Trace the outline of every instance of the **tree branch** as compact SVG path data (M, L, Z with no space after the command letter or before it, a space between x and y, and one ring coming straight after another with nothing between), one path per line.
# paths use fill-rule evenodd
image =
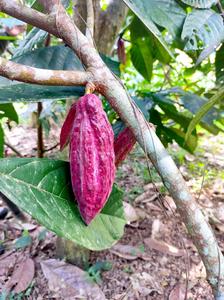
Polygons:
M52 23L56 25L59 35L64 41L68 45L74 50L87 69L92 75L92 83L94 83L97 91L104 95L121 118L132 131L139 143L150 159L157 170L175 202L179 212L184 221L190 235L199 252L207 271L207 278L217 299L224 299L224 259L211 228L190 192L183 178L172 159L167 152L152 128L149 125L142 114L131 100L122 84L111 72L104 63L95 48L89 43L87 38L83 35L68 16L59 0L56 18ZM29 19L30 23L39 27L36 21ZM41 23L41 28L46 30L49 23L44 22L47 27L43 28L43 23ZM15 16L15 11L11 13L8 7L8 14ZM56 29L50 29L51 34ZM7 1L0 1L1 3Z
M55 86L60 85L69 86L80 85L85 86L91 79L91 74L87 72L83 71L63 71L40 69L27 66L23 65L10 61L8 61L4 58L0 58L0 75L4 76L11 80L17 80L23 82L36 84L47 85L51 85Z
M86 0L87 13L86 30L86 36L91 43L93 43L94 31L94 14L93 1L91 0Z

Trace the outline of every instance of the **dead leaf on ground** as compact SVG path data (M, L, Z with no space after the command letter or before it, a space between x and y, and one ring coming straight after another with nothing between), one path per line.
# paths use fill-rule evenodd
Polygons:
M146 297L150 295L151 293L156 292L159 294L162 294L163 292L161 287L157 280L148 273L144 272L140 273L137 273L131 276L130 278L133 290L135 291L135 295L136 295L138 299L143 299L143 297Z
M164 226L160 220L159 219L155 219L154 221L153 219L151 234L151 238L154 239L157 237L162 230L161 231L161 227L165 227Z
M145 203L154 201L159 195L159 193L157 193L151 190L149 190L136 197L135 199L135 203Z
M142 251L141 247L136 247L129 245L123 245L119 243L115 245L110 249L110 252L122 258L129 260L134 260L138 258L140 258L147 261L151 259L151 256L147 255L148 254L144 252L144 248Z
M124 202L124 207L125 217L128 223L135 222L139 220L139 217L134 207L128 203L126 202Z
M8 282L7 281L6 290L8 291L12 290L12 288L15 293L19 293L25 291L33 280L34 274L35 269L34 262L31 258L27 258L23 260L15 266L12 276Z
M185 251L183 249L179 249L174 246L169 244L162 241L156 240L151 238L147 238L144 240L144 244L151 249L156 250L162 253L178 257L184 256L185 255Z
M15 253L12 251L8 252L7 252L0 257L0 276L7 276L9 272L9 271L13 269L17 259L17 253Z
M144 186L143 188L145 191L150 190L154 191L155 193L156 189L159 190L163 185L163 183L161 182L156 182L154 183L150 183Z
M48 281L49 289L54 292L56 297L59 297L59 299L63 299L70 300L77 299L102 300L106 299L105 296L101 290L90 278L86 272L77 267L59 260L54 259L51 259L41 262L41 267L44 274Z
M173 289L170 294L169 296L169 300L185 300L186 288L187 287L180 283L178 283Z
M177 207L176 206L176 205L172 197L165 195L167 196L162 197L162 201L165 208L168 210L172 212L175 212Z

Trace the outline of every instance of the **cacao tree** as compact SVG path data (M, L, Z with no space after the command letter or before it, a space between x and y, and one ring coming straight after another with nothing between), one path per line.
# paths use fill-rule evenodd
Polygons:
M66 100L82 96L86 93L98 93L106 99L105 108L115 112L113 123L117 129L117 145L115 140L116 166L137 141L146 154L146 164L149 159L160 175L165 186L175 201L180 214L196 246L206 268L208 280L217 299L224 299L224 260L211 228L190 192L181 174L164 147L173 140L192 153L197 145L196 127L198 123L215 134L222 130L222 108L223 88L216 92L222 83L223 69L221 57L223 46L217 51L215 64L217 85L213 87L210 93L200 92L200 84L189 90L189 82L173 74L173 64L177 63L177 49L186 52L198 65L221 45L224 39L224 33L222 3L218 1L133 0L113 1L109 3L106 11L101 10L99 1L90 1L46 0L30 1L0 0L0 11L14 18L28 24L24 38L14 50L10 59L4 54L0 59L0 100L2 106L18 101L23 102L38 102L50 100ZM122 192L114 184L110 197L101 211L87 227L82 220L72 190L68 162L47 159L5 158L0 161L0 191L17 205L55 233L91 250L102 250L110 247L122 236L125 222L122 206ZM131 62L144 79L142 91L135 91L135 84L126 88L119 78L120 74L119 63L106 56L113 53L113 45L117 38L118 44L117 55L123 64L124 74ZM118 151L124 126L132 145L123 152ZM162 80L154 84L153 79L155 69L162 73ZM54 46L44 48L44 43L50 34L54 40ZM212 67L210 61L199 66L205 74ZM75 167L72 172L72 182L80 180L80 176ZM66 134L61 136L61 146L66 145L69 127ZM111 11L122 12L113 21L111 18ZM112 24L111 29L113 33L108 34L107 29ZM73 119L73 107L68 118ZM94 131L94 139L100 139L100 133L97 137ZM82 19L76 11L79 7ZM194 67L187 72L195 72ZM124 27L120 27L125 19ZM71 138L71 146L75 142ZM95 42L100 52L95 47Z

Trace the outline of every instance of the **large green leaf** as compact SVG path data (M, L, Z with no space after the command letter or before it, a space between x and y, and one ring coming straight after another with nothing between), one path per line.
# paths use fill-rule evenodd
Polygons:
M184 51L190 51L203 50L198 58L197 63L199 63L214 51L224 39L224 32L223 19L219 14L214 11L210 9L202 10L198 9L194 9L187 17L184 24L182 33L181 37L185 44Z
M213 106L223 99L224 95L224 87L222 87L217 93L217 94L213 96L210 100L200 107L195 116L189 125L185 139L186 139L186 142L190 136L192 132L195 128L196 126L209 111L210 110L214 107Z
M16 121L14 122L18 123L18 115L13 105L14 104L8 103L7 103L2 104L1 102L0 107L0 119L4 117L5 117L11 120L12 121Z
M69 165L67 162L44 159L25 159L2 159L0 163L0 191L4 194L13 202L36 219L47 228L55 233L91 250L102 250L111 247L123 234L125 222L122 203L122 192L114 186L112 193L107 203L101 213L93 220L89 226L85 225L80 216L70 185Z
M198 8L204 9L206 8L210 8L210 7L218 2L217 0L180 0L184 3L193 7Z
M80 87L55 86L43 86L28 84L18 83L14 84L10 84L10 80L4 85L0 85L0 103L19 102L34 102L52 100L65 100L76 97L81 97L84 93L84 88Z
M224 81L224 58L223 60L224 54L224 43L216 53L215 65L216 71L216 80L217 84L219 84L223 85Z
M84 70L82 65L79 59L69 47L63 46L54 46L50 47L45 47L38 49L34 51L30 51L24 55L19 56L13 59L12 60L18 63L34 67L46 69L61 70Z
M148 47L147 42L141 39L137 39L135 42L135 44L133 44L130 52L131 54L131 59L134 66L138 71L146 80L150 81L152 76L153 62L153 60L150 48Z
M3 103L19 101L22 102L39 101L43 101L51 99L55 100L60 99L65 99L77 97L81 96L84 92L84 88L80 87L70 87L58 86L54 87L50 86L42 86L13 82L0 76L0 102ZM47 69L60 70L83 70L83 67L81 63L78 58L69 47L61 46L55 46L51 47L47 47L38 49L26 53L13 59L13 61L23 64L39 68ZM118 76L120 75L119 67L119 63L103 55L101 56L109 68Z
M159 42L162 46L172 58L173 56L168 47L162 36L161 32L159 30L152 20L151 15L150 17L151 4L149 0L123 0L129 7L138 17L144 24L153 35Z
M146 45L151 53L150 57L151 55L155 61L157 58L160 62L165 63L169 63L171 57L170 56L164 48L159 42L147 28L140 20L139 18L135 16L129 27L130 31L132 45L135 45L138 40L142 39L143 42L144 40L145 46L146 48Z
M34 49L35 46L43 42L46 38L48 34L46 31L41 30L37 28L33 28L26 36L24 40L21 41L19 45L16 49L13 55L13 58L15 58L21 55L23 55Z

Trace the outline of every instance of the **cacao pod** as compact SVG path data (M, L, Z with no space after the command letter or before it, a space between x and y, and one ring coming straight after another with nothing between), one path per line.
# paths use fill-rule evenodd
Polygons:
M70 137L73 125L75 119L76 109L76 103L73 103L69 111L61 129L60 138L60 150L62 151L67 144L68 144Z
M133 148L136 142L135 136L134 135L131 130L127 127L118 135L114 142L115 159L115 163L116 167L124 160L131 151Z
M118 39L117 48L117 52L119 61L123 64L127 63L126 62L126 54L124 40L123 42L122 38L120 38Z
M93 219L101 210L105 204L111 192L115 175L114 135L112 128L103 109L100 99L95 94L87 94L79 99L75 107L75 118L72 127L72 131L70 137L70 168L73 190L78 203L80 213L85 223L89 224Z

